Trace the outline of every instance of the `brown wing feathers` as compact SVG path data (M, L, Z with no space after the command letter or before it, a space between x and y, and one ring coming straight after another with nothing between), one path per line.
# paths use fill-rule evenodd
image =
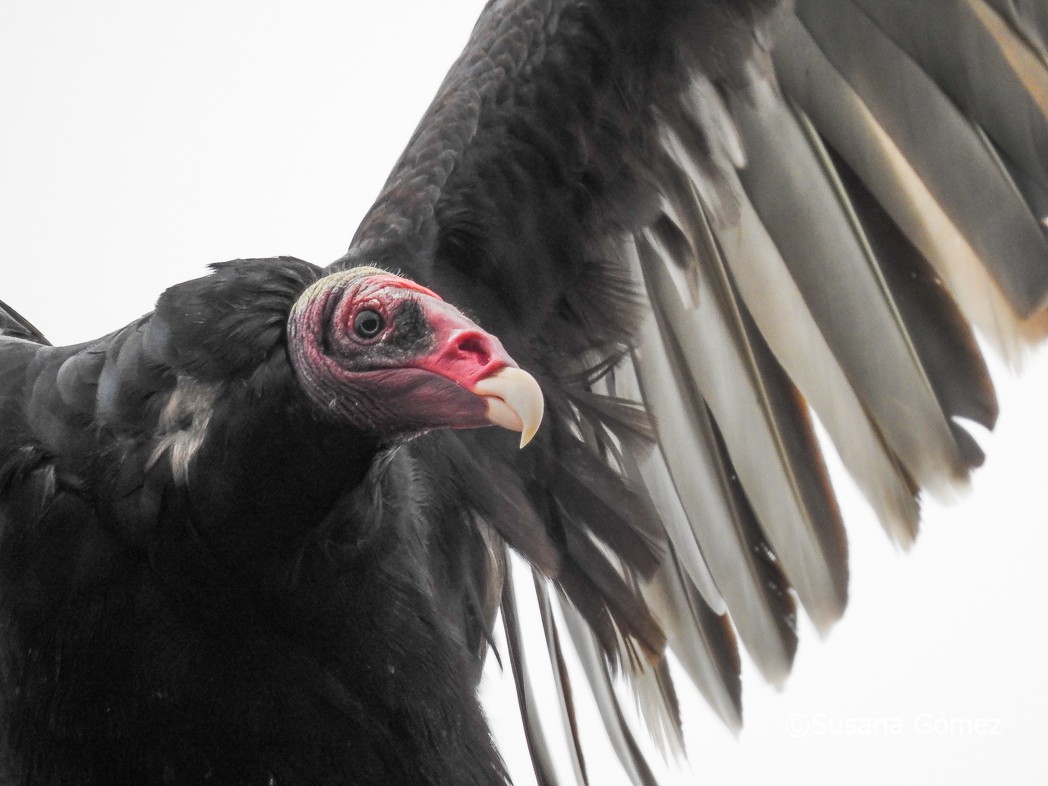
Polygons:
M627 653L646 718L678 723L662 666L647 663L667 641L726 723L741 722L735 632L766 677L781 685L796 652L795 598L822 630L841 616L847 597L847 545L808 409L812 408L891 537L905 546L916 536L921 488L948 495L984 457L964 421L992 428L998 406L970 324L1013 362L1047 331L1048 71L1045 58L1046 17L1039 6L977 0L924 4L887 0L800 0L795 4L698 1L656 3L492 3L341 265L364 259L404 269L472 311L542 380L552 417L530 458L485 445L516 513L492 516L492 524L556 585L593 629L607 667ZM636 784L651 781L587 635L572 623L570 632L621 759ZM566 642L547 613L544 628L558 679ZM654 445L643 417L615 396L642 402L653 418ZM570 737L576 735L567 687L561 696ZM543 732L533 720L527 724L535 747ZM543 536L520 536L541 521Z

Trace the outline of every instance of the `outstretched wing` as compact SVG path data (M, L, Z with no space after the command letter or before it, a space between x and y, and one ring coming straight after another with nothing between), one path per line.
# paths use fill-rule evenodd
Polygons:
M793 663L798 605L824 631L842 614L847 598L847 548L839 512L814 432L810 407L892 539L907 546L917 533L921 489L947 496L984 458L966 423L992 428L997 402L971 326L1013 363L1047 331L1048 85L1043 14L1039 6L977 0L924 4L878 0L799 0L795 10L769 2L621 3L523 2L491 3L339 266L379 263L409 273L477 316L543 383L551 416L534 449L517 456L500 434L456 436L485 458L469 468L471 482L498 486L507 504L481 516L570 602L560 630L548 584L537 584L551 662L561 682L561 716L572 740L577 736L561 647L574 640L620 758L636 784L651 781L606 672L626 666L646 718L672 748L680 734L676 698L659 652L668 644L728 725L741 722L736 634L768 680L781 684ZM541 782L557 782L530 689L512 588L506 588L502 607L531 748ZM575 771L585 778L585 757L577 753Z

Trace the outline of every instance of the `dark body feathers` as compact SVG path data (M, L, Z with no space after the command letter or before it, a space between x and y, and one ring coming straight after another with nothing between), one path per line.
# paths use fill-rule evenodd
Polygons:
M162 295L155 313L98 342L56 350L23 340L2 339L4 452L0 459L4 656L3 712L8 778L17 783L498 783L501 773L466 674L476 672L482 636L434 592L443 548L451 565L460 550L484 549L476 530L419 514L417 499L439 500L444 493L408 452L378 454L377 445L316 414L294 382L281 341L290 305L320 271L296 259L229 262L204 279L177 286Z

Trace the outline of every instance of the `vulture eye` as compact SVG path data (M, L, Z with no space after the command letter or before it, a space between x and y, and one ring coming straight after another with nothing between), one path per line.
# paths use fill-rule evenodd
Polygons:
M357 313L354 319L354 331L360 338L367 339L375 337L383 328L385 323L381 315L376 311L369 309L363 309Z

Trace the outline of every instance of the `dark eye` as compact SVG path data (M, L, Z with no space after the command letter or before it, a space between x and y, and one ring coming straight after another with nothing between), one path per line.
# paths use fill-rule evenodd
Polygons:
M354 331L360 338L369 339L374 337L384 328L384 321L381 315L376 311L369 309L361 309L354 318Z

